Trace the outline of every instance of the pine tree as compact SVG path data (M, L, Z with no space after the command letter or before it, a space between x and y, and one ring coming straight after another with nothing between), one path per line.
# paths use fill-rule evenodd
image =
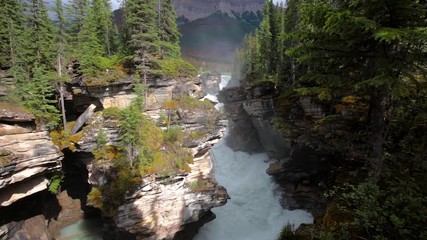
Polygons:
M56 107L55 106L56 101L53 96L54 88L52 82L52 78L48 77L50 76L36 61L33 68L31 69L32 73L32 77L30 81L24 86L25 95L23 95L23 105L33 113L36 117L39 124L49 126L49 127L58 125L60 116Z
M78 34L82 31L83 27L83 21L86 15L86 11L88 6L89 6L89 0L71 0L68 6L67 7L67 17L70 21L69 33L71 38L70 41L72 44L74 49L78 49L80 44L82 43L82 40L78 38Z
M379 0L368 4L362 0L352 0L347 2L337 1L317 1L302 6L302 28L298 39L300 43L295 52L300 60L311 68L300 80L301 87L298 92L305 94L316 94L320 100L331 100L336 97L341 97L342 93L368 97L368 121L370 132L370 139L369 164L376 180L381 174L383 162L383 147L389 124L386 120L395 99L404 96L409 92L404 81L415 81L420 72L425 73L427 47L426 40L425 25L427 8L426 3L417 2L409 0L395 1Z
M32 69L35 65L36 62L38 66L47 70L51 70L55 69L56 50L55 49L54 27L52 22L48 15L46 6L43 0L32 0L29 6L28 21L29 23L27 32L32 40L30 47L30 54L26 57Z
M263 62L261 70L264 74L268 74L271 72L270 70L272 66L271 66L272 46L273 48L272 41L272 36L270 22L270 8L268 2L264 5L264 9L263 14L264 18L262 22L261 23L259 30L259 39L260 49L261 61Z
M0 19L0 67L2 68L13 65L17 64L17 57L20 40L20 35L22 34L24 21L24 15L22 14L24 7L22 3L18 0L5 1L0 8L0 15L2 16Z
M157 26L156 0L126 0L124 3L124 38L126 49L133 62L138 67L136 68L145 72L150 57L158 53L159 49L159 35Z
M10 73L14 77L15 85L19 86L21 82L25 81L27 73L25 69L26 62L25 57L29 43L29 38L25 37L26 19L24 15L25 5L21 0L11 0L9 1L5 1L0 8L0 30L0 68L5 69L9 68Z
M78 37L81 43L77 51L77 56L81 65L81 69L84 74L88 76L95 75L99 69L98 58L99 56L103 56L105 53L104 48L102 45L98 36L96 16L97 14L94 10L91 5L87 5L84 18L83 19L83 23L81 27L81 31L78 33Z
M158 0L162 2L158 5L160 6L158 19L159 23L159 27L160 51L161 56L171 57L175 58L180 57L180 47L179 43L180 39L180 33L179 33L176 21L176 14L171 0Z
M57 44L57 67L56 65L59 81L59 89L61 105L61 112L63 120L63 127L65 132L67 132L67 125L65 109L64 96L64 90L62 80L62 75L63 69L65 64L64 63L66 43L65 22L64 12L63 9L62 0L56 0L55 4L55 8L53 9L56 14L57 18L57 32L56 36Z
M113 49L113 42L112 44L113 35L115 32L113 27L112 18L113 18L112 14L111 5L109 0L93 0L93 12L95 13L94 18L95 24L97 27L97 34L99 41L104 47L104 51L109 57L112 53Z

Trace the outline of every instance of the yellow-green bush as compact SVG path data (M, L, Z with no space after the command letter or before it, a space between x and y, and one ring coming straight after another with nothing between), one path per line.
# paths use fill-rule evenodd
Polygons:
M189 183L189 187L194 191L197 192L201 192L209 190L214 186L214 183L209 179L198 179Z
M58 146L61 150L67 148L68 148L72 151L75 151L75 144L77 144L84 136L83 132L75 133L77 134L70 135L71 130L75 124L75 122L69 122L67 126L67 131L61 128L59 128L50 132L50 137L51 137L54 144Z
M152 72L167 77L181 77L185 78L189 77L193 77L197 75L197 69L192 65L188 62L180 58L176 59L177 58L172 58L168 59L158 60L153 60L156 70Z
M0 150L0 166L2 166L3 167L9 165L13 158L14 158L13 153L7 150Z
M102 116L106 119L108 119L119 120L122 112L119 108L115 107L109 107L111 108L107 108L102 111Z
M119 70L115 69L110 69L107 71L103 71L96 74L92 76L85 78L85 83L89 86L106 86L115 82L128 76L127 74Z

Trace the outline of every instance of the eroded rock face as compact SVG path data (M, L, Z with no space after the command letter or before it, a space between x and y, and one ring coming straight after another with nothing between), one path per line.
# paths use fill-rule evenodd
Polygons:
M47 228L46 217L49 218L51 214L55 214L56 209L52 206L50 211L46 211L45 205L54 201L45 194L49 184L49 175L60 170L62 156L57 148L51 140L47 131L36 130L36 126L34 122L34 116L17 108L18 109L1 109L0 114L0 229L0 239L38 239L47 240L52 239L50 234Z
M33 127L24 125L35 118L30 115L24 117L19 113L15 114L7 114L7 116L17 116L13 119L7 118L7 122L0 125L1 129L0 144L0 207L8 206L21 199L44 190L48 188L48 181L45 175L57 171L62 167L60 161L62 158L58 148L52 142L47 131L33 131ZM23 123L24 128L18 124Z
M3 239L28 240L26 239L50 240L52 238L46 226L45 219L43 215L39 215L22 221L9 223L0 227L0 238Z
M149 176L143 179L143 183L126 196L125 204L119 207L117 216L113 218L113 223L117 228L113 232L128 232L138 239L172 239L176 233L182 230L185 224L196 222L212 208L221 206L226 203L228 195L225 189L217 184L213 175L213 167L209 153L209 149L223 137L226 128L219 126L215 132L198 141L191 150L194 156L194 163L189 165L191 169L190 174L179 175L167 180L159 180L153 176ZM89 177L89 182L95 186L106 184L111 165L101 165L93 163L93 158L87 157L79 157L87 166ZM87 132L79 143L79 156L90 151L95 145L98 131L96 126L93 131ZM115 146L118 142L118 133L112 130L114 125L109 128L104 127L109 143ZM99 126L103 120L101 115L95 115L90 119L90 123Z
M291 209L301 208L310 210L316 212L322 189L320 180L322 175L328 172L327 167L322 164L321 157L317 152L295 139L287 139L282 136L271 121L276 117L285 118L276 110L281 107L277 100L278 92L274 85L266 83L244 88L240 87L225 88L220 93L219 100L225 104L225 108L231 121L230 130L247 136L251 133L255 133L259 142L258 143L268 155L272 162L267 170L268 174L274 176L278 181L283 189L283 205ZM320 106L313 102L308 98L303 98L296 102L298 103L295 109L290 109L288 114L293 116L317 118L323 115L323 111ZM247 137L242 139L237 139L231 147L238 150L247 143ZM249 146L257 145L256 141L253 141Z
M111 224L116 226L109 230L112 236L123 236L123 234L131 234L126 236L138 239L172 239L176 233L183 229L184 225L197 221L203 216L208 213L211 208L220 206L226 203L228 196L226 189L216 183L213 174L213 167L209 153L210 148L221 139L225 132L224 122L218 122L218 112L193 109L191 110L183 110L178 113L179 119L175 119L180 126L187 131L195 130L204 128L208 118L213 120L214 127L204 136L195 140L187 146L194 157L194 163L189 165L191 169L190 173L171 177L167 179L162 179L152 175L145 177L139 185L126 195L125 203L119 207L117 216L111 219ZM104 119L101 114L95 113L85 121L87 125L82 131L84 136L78 143L75 155L85 164L88 171L88 182L94 186L101 186L107 183L110 171L113 167L111 163L94 163L91 153L96 144L99 131L101 126L107 136L108 145L117 146L120 141L117 121ZM146 114L154 120L158 119L161 114L168 114L163 108L163 104L184 94L198 99L203 96L202 82L198 79L191 80L177 79L150 79L148 83Z
M212 174L213 167L208 151L203 156L196 158L191 166L192 170L187 176L178 176L168 182L154 181L148 182L140 187L140 189L133 194L126 197L126 203L118 208L118 215L113 219L118 227L124 229L135 235L139 239L172 239L176 233L183 229L184 224L192 223L197 221L212 208L224 205L227 201L228 195L225 189L217 184L214 180ZM196 186L197 182L203 180L207 186L200 187Z

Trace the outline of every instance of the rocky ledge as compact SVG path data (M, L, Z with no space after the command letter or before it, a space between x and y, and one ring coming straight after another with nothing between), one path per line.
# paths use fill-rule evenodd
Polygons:
M49 181L46 175L58 171L61 167L61 161L62 157L58 149L51 140L47 131L41 131L35 130L34 116L18 109L14 110L5 110L0 111L0 207L8 206L21 199L36 193L47 189Z
M126 196L126 203L119 208L118 215L114 217L114 221L118 227L127 231L133 234L138 238L155 239L172 239L176 233L182 230L185 224L196 222L212 208L222 206L227 202L228 196L227 191L216 183L212 175L213 168L209 153L207 150L205 154L194 159L194 164L191 165L191 173L184 176L176 176L165 181L158 181L154 179L144 179L145 183L135 192Z

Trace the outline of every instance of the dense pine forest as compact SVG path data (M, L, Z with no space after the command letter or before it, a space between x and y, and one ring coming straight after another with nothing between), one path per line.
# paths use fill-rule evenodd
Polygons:
M180 60L179 34L176 23L176 19L171 0L163 1L160 7L155 0L149 1L128 0L123 3L123 25L119 27L113 23L112 11L109 0L72 0L65 6L61 0L57 0L53 8L49 10L43 0L33 0L29 1L13 0L4 2L0 9L2 17L0 35L1 46L0 61L0 68L6 71L10 77L11 81L1 86L8 94L0 100L7 103L21 105L36 116L39 124L53 127L59 125L60 119L56 98L60 91L63 82L70 81L72 77L76 78L76 74L90 85L103 85L136 72L141 74L174 75L184 74L177 71L178 64L194 74L194 68ZM78 70L71 68L77 66Z
M114 122L113 126L120 131L119 146L111 146L103 129L107 125L103 122L96 126L99 133L92 153L101 168L103 163L109 162L114 166L110 169L108 186L94 186L88 197L91 205L103 210L106 215L116 214L117 207L124 203L124 193L141 181L141 176L148 173L163 175L189 171L187 163L192 160L190 153L182 147L183 133L181 128L169 127L164 131L144 114L146 101L146 79L186 78L195 76L197 72L193 66L181 59L179 41L180 36L176 23L176 17L171 0L162 1L160 6L156 0L125 0L122 5L123 14L121 26L115 25L109 0L73 0L64 5L62 0L56 0L55 5L52 9L48 9L44 0L13 0L4 2L0 9L1 20L0 35L0 68L3 74L1 84L0 108L11 111L18 110L28 112L35 116L38 130L49 130L53 142L64 152L75 151L77 142L87 133L71 131L76 122L65 113L63 95L67 86L76 85L86 87L105 87L120 80L130 78L135 81L132 85L136 97L129 106L123 109L112 107L98 110L104 120ZM51 177L49 189L52 193L57 194L64 177L64 171L59 171ZM205 104L189 97L186 101L194 108L204 108ZM178 100L172 104L169 109L179 106ZM211 103L208 108L214 108Z
M238 54L240 65L236 71L241 75L241 83L247 86L269 83L274 85L279 92L279 116L274 122L285 137L309 144L312 148L328 152L327 160L333 164L336 171L330 174L330 190L327 194L329 203L325 214L313 230L320 239L426 239L427 174L427 87L426 83L427 63L427 3L423 1L391 1L387 0L373 1L356 0L346 1L320 1L288 0L286 5L276 5L268 0L263 10L264 20L258 30L245 38L244 47ZM321 118L299 117L295 110L296 102L302 98L308 99L324 109Z

